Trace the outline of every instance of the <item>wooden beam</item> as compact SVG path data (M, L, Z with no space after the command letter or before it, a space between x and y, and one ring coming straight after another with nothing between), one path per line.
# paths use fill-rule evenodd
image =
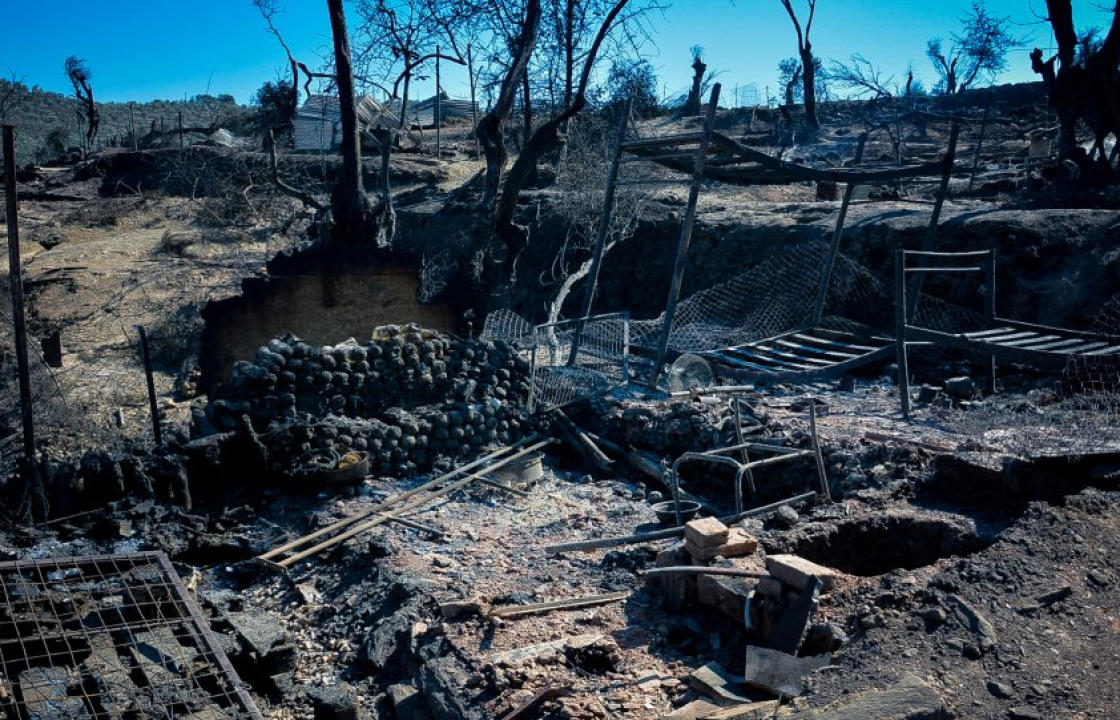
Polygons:
M659 347L649 375L648 385L651 389L656 388L668 347L674 317L683 278L684 269L696 214L696 208L700 187L704 177L705 161L712 131L721 88L721 84L717 83L712 88L704 121L704 127L696 155L686 211L683 218L671 283L663 319Z

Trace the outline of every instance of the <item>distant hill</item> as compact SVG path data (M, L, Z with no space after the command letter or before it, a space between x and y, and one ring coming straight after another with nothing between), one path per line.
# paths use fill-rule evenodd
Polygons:
M15 83L15 91L0 122L17 126L17 160L20 165L53 159L55 154L47 138L53 133L64 147L81 146L83 130L79 126L78 113L81 104L75 98ZM255 108L238 105L231 96L200 95L185 101L155 101L134 104L132 108L138 135L142 137L162 121L168 130L177 127L178 113L182 110L184 126L205 127L217 125L238 134L248 133L248 123L255 112ZM129 103L97 103L101 114L100 128L95 148L129 141L130 124ZM0 98L5 97L14 84L0 78Z

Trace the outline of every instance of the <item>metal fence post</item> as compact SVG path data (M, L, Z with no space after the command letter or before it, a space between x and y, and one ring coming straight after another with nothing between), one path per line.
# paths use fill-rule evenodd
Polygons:
M140 340L147 385L147 389L154 437L156 445L162 445L162 437L157 405L149 346L145 328L140 325L136 325Z

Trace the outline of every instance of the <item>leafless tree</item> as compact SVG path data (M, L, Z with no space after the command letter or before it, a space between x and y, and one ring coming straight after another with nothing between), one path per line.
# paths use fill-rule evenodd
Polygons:
M1058 54L1044 61L1042 49L1036 48L1030 54L1033 70L1041 75L1049 93L1050 103L1059 117L1059 158L1076 162L1084 170L1089 169L1089 157L1083 152L1078 152L1076 138L1077 120L1084 120L1096 136L1095 148L1103 159L1103 140L1110 132L1120 140L1120 119L1117 114L1117 101L1120 97L1120 81L1117 77L1117 67L1120 62L1120 15L1114 6L1111 25L1103 41L1094 49L1091 43L1080 44L1075 28L1071 0L1047 0L1048 18L1058 44Z
M965 29L962 33L953 35L949 46L945 47L941 38L935 37L927 42L927 56L938 75L945 94L962 92L970 87L981 77L993 78L1005 69L1007 51L1020 44L1009 32L1010 18L994 16L987 12L983 0L973 0L970 11L961 21Z
M793 0L779 0L794 26L797 35L798 47L798 52L802 68L803 97L807 124L815 130L820 128L816 105L816 65L812 50L810 35L815 14L817 0L806 0L807 15L803 26L792 5Z
M830 79L857 96L867 96L888 99L894 96L898 89L893 84L893 76L886 75L880 68L874 65L862 54L852 54L847 64L836 61L832 62L829 72Z
M74 89L75 95L82 105L78 112L79 122L85 125L84 147L87 152L91 150L99 128L100 116L94 100L94 96L90 82L91 73L85 61L75 56L69 56L64 63L64 70Z
M503 126L511 111L538 37L542 13L541 0L526 0L521 12L515 14L514 9L502 7L502 2L494 3L497 15L510 27L517 29L506 36L509 49L509 61L503 74L495 100L489 111L479 122L476 131L486 162L481 207L489 213L493 210L508 155L503 136Z

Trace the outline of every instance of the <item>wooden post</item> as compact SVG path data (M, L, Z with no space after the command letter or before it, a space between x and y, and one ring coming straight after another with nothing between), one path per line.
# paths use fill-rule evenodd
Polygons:
M12 307L12 318L17 366L23 434L24 472L25 492L34 488L36 496L44 506L40 509L46 517L45 499L39 475L34 470L35 445L24 308L18 224L18 206L16 184L15 128L11 125L3 125L4 171L10 294Z
M992 102L993 94L990 90L987 94L987 98L976 148L975 150L974 159L969 179L969 189L972 189L975 176L977 172L981 156L981 150L987 124L988 125L990 109Z
M473 132L476 154L476 159L481 157L480 141L477 134L478 120L477 111L476 88L476 82L473 67L473 61L472 48L469 43L467 49L468 68L470 91L471 96Z
M959 125L954 122L951 128L948 149L942 163L942 177L929 224L923 241L922 250L927 252L933 249L935 242L940 215L948 192L948 188L954 166L956 147L959 135ZM923 279L924 273L914 273L914 278L907 289L907 294L910 306L906 315L906 321L912 323L916 315Z
M985 259L984 269L985 273L985 298L984 315L986 329L994 329L996 313L995 308L995 294L996 290L995 275L995 251L993 248ZM986 360L987 375L986 380L986 392L990 395L995 393L996 360L994 355L989 354Z
M622 150L632 106L632 97L625 102L616 134L616 141L611 165L608 173L600 220L596 233L591 265L585 283L584 297L581 307L578 323L568 361L568 365L573 365L576 360L583 330L583 320L590 316L605 247L606 238L609 232L609 226L613 213L616 184Z
M146 378L150 412L153 428L154 441L157 446L162 444L161 426L159 420L153 374L148 341L145 329L142 325L137 325L141 346L142 356Z
M130 102L129 105L129 111L130 125L132 136L132 143L134 151L138 150L138 139L136 129L134 114L134 103Z
M910 413L910 400L906 338L907 314L906 308L907 294L905 272L905 249L897 249L895 253L895 301L894 305L896 353L897 361L897 381L903 417L908 418Z
M836 224L834 230L828 255L820 278L812 322L814 326L821 321L827 297L827 292L831 277L838 254L847 212L856 184L850 181L846 185ZM867 139L869 133L865 132L859 136L853 167L861 163Z
M435 61L436 65L435 76L435 87L436 91L434 109L434 117L436 137L436 154L437 158L441 157L441 106L440 83L440 49L437 45Z
M183 115L182 110L178 110L178 121L179 143L180 148L185 147L184 140L184 134Z
M663 319L660 342L648 380L648 385L652 390L656 386L667 351L676 307L679 297L687 255L694 223L699 191L704 176L705 162L720 92L721 84L716 83L712 88L704 121L703 131L694 163L694 170L685 214L683 218L672 278Z

